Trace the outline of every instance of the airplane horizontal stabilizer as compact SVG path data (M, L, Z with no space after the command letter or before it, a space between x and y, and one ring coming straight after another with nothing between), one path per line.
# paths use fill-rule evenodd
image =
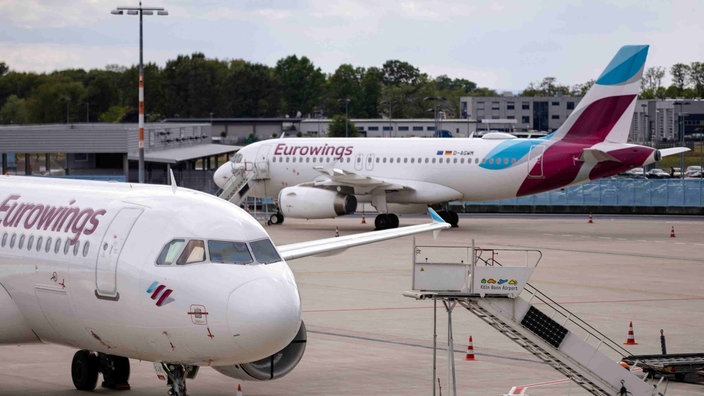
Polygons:
M690 149L686 147L672 147L674 148L659 149L660 153L662 157L678 154L685 152L690 151Z
M604 151L596 149L584 149L578 159L579 161L587 163L612 162L621 162L620 160L614 157L608 153Z

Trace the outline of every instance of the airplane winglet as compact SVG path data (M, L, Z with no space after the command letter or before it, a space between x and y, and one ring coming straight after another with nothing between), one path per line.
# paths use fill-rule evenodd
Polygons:
M178 187L176 183L175 177L172 169L169 169L169 171L171 183L172 190L174 194L175 194Z
M433 209L429 207L428 206L428 211L433 221L433 223L446 223L446 221L439 216L437 212ZM433 231L433 238L436 239L439 234L441 230L439 229Z

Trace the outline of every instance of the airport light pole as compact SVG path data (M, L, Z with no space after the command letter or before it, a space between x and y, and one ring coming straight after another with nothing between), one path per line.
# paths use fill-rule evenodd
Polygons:
M683 106L691 104L688 102L676 101L678 102L674 102L674 106L680 106L680 109L678 113L678 118L680 122L680 138L681 146L684 147L685 143L685 139L684 116L687 115L683 113ZM684 164L684 152L680 154L680 168L681 178L684 178L684 171L685 173Z
M345 111L346 115L345 124L345 137L348 137L349 116L348 107L349 109L349 102L352 100L349 98L341 98L336 100L339 102L345 102Z
M428 96L430 97L426 97L422 100L429 101L434 101L434 106L433 110L434 114L434 135L439 136L438 125L439 122L438 117L438 102L440 101L445 102L446 98L445 97L437 96L432 96L434 97Z
M139 108L138 106L139 113L138 117L139 137L138 149L139 153L138 174L138 183L144 183L144 80L143 57L143 15L154 15L154 11L159 16L165 16L169 14L164 8L156 7L142 7L141 0L138 7L118 7L110 12L114 15L139 15Z

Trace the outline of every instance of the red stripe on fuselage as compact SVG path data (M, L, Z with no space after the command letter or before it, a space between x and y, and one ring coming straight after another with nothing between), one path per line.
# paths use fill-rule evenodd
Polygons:
M526 178L517 192L517 196L521 196L543 192L566 186L574 181L583 163L576 160L581 154L583 150L603 141L635 98L635 95L623 95L604 98L596 101L588 106L582 113L563 138L547 148L542 158L543 178ZM536 164L529 174L540 174L539 169L540 164Z

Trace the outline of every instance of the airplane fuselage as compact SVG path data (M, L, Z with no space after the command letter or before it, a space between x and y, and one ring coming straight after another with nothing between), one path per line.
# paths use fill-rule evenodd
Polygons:
M341 139L298 138L259 142L246 147L239 152L243 161L250 162L260 175L251 186L250 195L258 197L276 197L282 188L316 181L323 174L315 167L338 169L364 177L379 179L412 187L389 191L386 200L390 203L438 203L456 200L480 201L512 198L585 182L595 178L610 176L644 163L655 152L651 148L627 144L611 145L610 149L621 161L607 165L590 164L578 159L584 149L591 148L590 144L551 141L547 139L499 139L393 138ZM356 188L357 199L362 202L370 200L358 192L364 189Z
M225 365L255 361L281 349L292 340L300 325L300 301L292 272L284 261L240 264L212 262L207 258L183 265L158 263L158 259L165 246L172 240L223 241L250 242L269 238L259 224L238 208L217 198L185 189L174 191L168 186L149 186L115 183L92 183L2 176L0 183L0 343L51 342L100 352L152 361L181 362L198 365ZM173 210L175 202L182 210ZM267 303L274 298L277 304Z

